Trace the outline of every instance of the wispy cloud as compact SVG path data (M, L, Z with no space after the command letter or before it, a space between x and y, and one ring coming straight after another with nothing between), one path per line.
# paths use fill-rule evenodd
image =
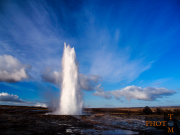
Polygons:
M170 80L174 78L172 77L170 78L163 78L156 80L152 82L152 85L161 85L161 84Z
M94 55L92 65L90 72L93 74L95 74L101 76L106 80L113 82L118 82L124 80L128 82L130 82L137 78L141 73L147 70L152 67L151 66L152 62L148 62L148 63L144 61L144 58L134 59L135 60L130 60L130 52L127 50L121 49L123 50L118 51L117 53L106 50L101 50Z
M138 100L153 101L157 99L158 98L162 98L163 96L167 96L175 94L176 92L172 90L169 90L165 88L161 88L149 87L143 88L135 86L131 85L133 86L128 86L120 90L107 91L105 92L106 91L101 92L97 91L92 95L96 96L100 96L103 97L107 99L111 99L113 95L117 100L118 98L118 101L121 97L125 97L128 100L134 99Z

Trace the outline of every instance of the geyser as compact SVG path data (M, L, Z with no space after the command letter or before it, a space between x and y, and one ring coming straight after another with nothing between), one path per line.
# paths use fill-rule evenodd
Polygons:
M60 100L59 111L58 113L64 115L77 115L81 114L82 110L83 103L82 99L82 95L81 90L79 86L79 73L78 69L79 67L76 58L76 54L74 48L71 48L69 44L67 47L65 42L64 44L64 48L62 60L62 79Z

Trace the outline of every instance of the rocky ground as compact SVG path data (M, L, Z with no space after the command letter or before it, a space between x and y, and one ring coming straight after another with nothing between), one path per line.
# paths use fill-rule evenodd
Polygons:
M1 107L0 112L0 134L3 135L29 135L44 134L49 135L71 133L70 127L78 127L78 129L93 127L93 125L86 123L85 123L81 121L75 117L67 115L46 115L44 114L48 112L46 108L20 107L10 107L4 106L6 107ZM76 130L76 133L79 134L81 130Z
M49 114L48 108L32 107L28 107L8 106L0 106L0 135L47 135L70 134L140 134L144 134L148 135L153 134L167 134L167 128L146 127L145 124L146 116L130 115L126 115L122 114L116 115L98 113L96 114L76 116L62 115L55 115ZM153 120L150 117L149 120Z

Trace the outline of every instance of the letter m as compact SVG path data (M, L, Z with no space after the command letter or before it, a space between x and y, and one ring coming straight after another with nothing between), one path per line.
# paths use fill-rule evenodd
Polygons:
M170 132L174 133L173 128L175 127L170 128L169 126L168 129L168 133L172 133Z

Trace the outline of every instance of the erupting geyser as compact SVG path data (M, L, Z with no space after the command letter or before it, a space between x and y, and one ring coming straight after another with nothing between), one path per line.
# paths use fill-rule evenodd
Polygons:
M62 60L62 76L61 93L60 104L58 113L64 115L77 115L81 114L82 110L83 103L82 98L81 90L79 86L79 82L78 75L79 74L78 69L78 64L76 58L76 54L74 48L71 48L69 44L67 47L65 42L64 44L64 48Z

